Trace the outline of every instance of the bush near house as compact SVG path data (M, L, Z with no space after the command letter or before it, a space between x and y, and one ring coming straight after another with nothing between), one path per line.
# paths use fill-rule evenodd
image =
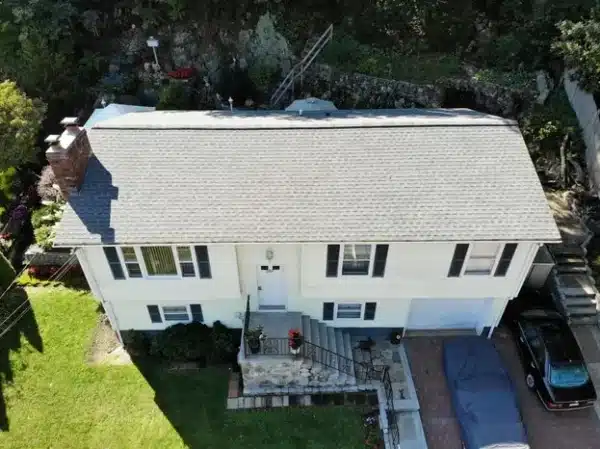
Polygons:
M195 322L187 324L177 324L169 327L163 331L155 332L138 331L132 330L122 332L124 343L128 351L135 356L160 358L170 361L194 361L203 366L208 365L215 365L235 362L237 355L237 343L240 339L240 331L226 327L219 321L215 321L211 327L199 322Z

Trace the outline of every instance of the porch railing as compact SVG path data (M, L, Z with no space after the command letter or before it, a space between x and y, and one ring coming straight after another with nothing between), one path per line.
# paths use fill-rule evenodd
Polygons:
M400 434L394 405L393 390L389 371L389 367L386 366L383 372L381 383L382 383L386 401L387 420L388 428L388 434L394 448L400 448Z

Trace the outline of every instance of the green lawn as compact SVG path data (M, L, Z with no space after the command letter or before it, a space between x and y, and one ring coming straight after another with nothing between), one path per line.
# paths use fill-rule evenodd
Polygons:
M113 366L89 367L83 362L97 318L96 305L88 295L61 288L38 288L28 291L34 307L34 318L23 320L19 338L3 338L0 342L0 376L5 380L1 383L6 410L4 414L0 397L0 417L7 415L9 430L0 433L1 449L18 448L97 448L101 449L168 448L238 449L265 448L289 449L342 447L347 449L362 448L362 427L357 409L343 407L278 409L267 411L229 412L224 409L228 375L224 370L210 369L193 373L169 373L157 367L139 368L135 366Z

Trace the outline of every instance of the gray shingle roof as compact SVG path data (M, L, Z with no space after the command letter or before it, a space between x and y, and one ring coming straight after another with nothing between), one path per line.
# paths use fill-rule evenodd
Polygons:
M514 122L465 110L380 110L360 113L340 111L328 117L267 113L261 115L223 112L150 112L126 115L97 124L88 133L95 156L90 159L84 184L79 194L71 198L58 229L55 244L64 246L107 243L145 243L409 241L529 240L551 242L560 238L523 140Z

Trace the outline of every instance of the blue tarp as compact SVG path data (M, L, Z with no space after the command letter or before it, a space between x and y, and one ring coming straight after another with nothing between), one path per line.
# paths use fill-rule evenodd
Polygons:
M491 341L482 337L459 337L444 343L443 357L444 369L453 405L460 427L465 449L502 448L528 448L525 430L517 404L515 389L499 354Z

